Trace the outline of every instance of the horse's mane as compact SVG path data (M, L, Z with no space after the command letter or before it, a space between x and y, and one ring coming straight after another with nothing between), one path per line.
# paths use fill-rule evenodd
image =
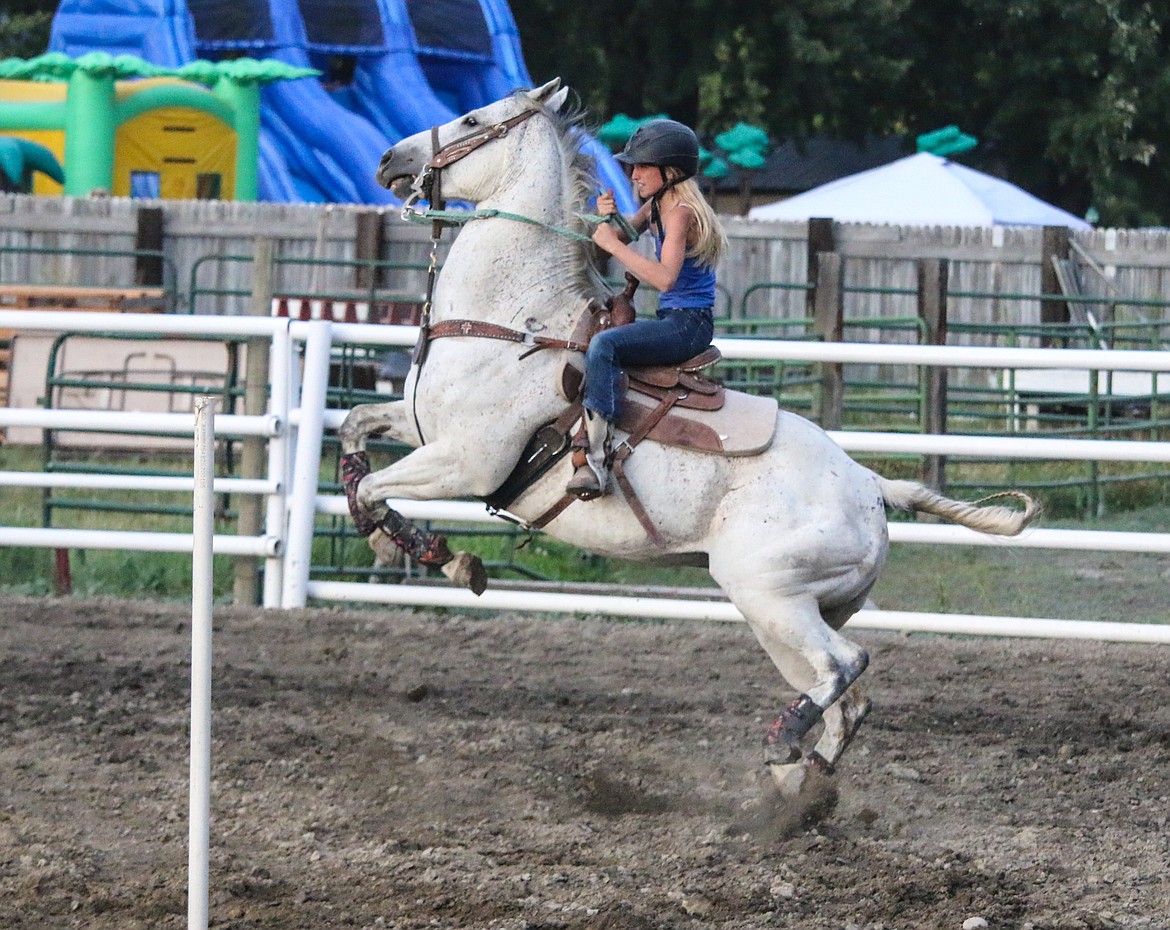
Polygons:
M564 169L570 181L570 202L567 206L566 227L585 236L590 235L594 227L580 216L599 189L595 159L582 148L588 140L583 125L586 112L574 96L572 103L567 102L558 112L543 106L538 107L549 119L556 132L562 154ZM564 271L566 277L576 282L583 295L594 296L602 287L602 274L596 263L596 250L589 241L574 241L577 248L570 251L571 261ZM515 94L531 106L533 101L520 89Z

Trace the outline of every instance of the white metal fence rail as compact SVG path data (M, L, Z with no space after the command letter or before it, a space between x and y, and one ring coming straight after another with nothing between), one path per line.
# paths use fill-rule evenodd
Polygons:
M338 426L345 413L324 410L332 347L347 344L409 347L416 340L416 328L250 317L0 311L0 329L264 338L270 340L271 393L269 410L263 416L215 416L216 436L266 436L268 448L267 475L261 479L215 479L215 490L264 495L266 502L264 532L257 537L214 536L214 552L265 558L264 606L296 608L312 599L663 617L739 618L729 604L655 598L582 597L518 591L490 591L478 599L463 591L414 585L357 584L310 580L313 528L317 514L347 514L344 497L317 493L323 431ZM726 339L716 341L726 359L855 362L961 367L1112 370L1170 372L1170 352L874 345ZM916 453L984 457L1170 462L1170 442L892 434L840 431L831 434L847 451ZM1068 623L1052 620L862 611L852 626L1040 636L1054 635L1170 642L1170 626ZM1033 529L1017 540L989 537L954 526L893 523L890 539L900 542L1149 553L1170 553L1170 533L1125 533L1090 530ZM0 545L192 551L192 535L0 526ZM193 415L104 413L0 408L0 426L23 425L102 431L138 430L190 435L194 427ZM180 490L195 486L193 480L0 472L0 486L144 488ZM410 518L495 522L482 506L474 503L394 501L390 504Z

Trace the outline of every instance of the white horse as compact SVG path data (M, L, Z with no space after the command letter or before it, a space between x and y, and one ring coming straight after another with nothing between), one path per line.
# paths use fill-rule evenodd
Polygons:
M489 496L507 479L533 432L561 415L569 406L556 385L572 349L562 348L594 296L586 220L577 215L596 186L569 120L560 114L568 92L555 80L535 90L523 91L396 144L384 154L377 176L382 185L401 187L406 178L435 203L440 171L442 195L477 204L479 217L459 232L433 290L430 323L446 337L431 340L408 374L403 401L355 407L341 428L344 479L355 521L377 551L393 544L477 587L475 560L463 553L453 558L442 539L420 531L387 507L387 497L423 500ZM837 632L863 604L887 557L886 508L926 512L990 534L1016 535L1035 518L1039 506L1024 494L1022 510L952 501L914 482L888 480L850 459L820 428L795 414L779 411L771 445L758 455L731 457L643 442L628 459L626 475L660 537L655 541L620 493L572 504L546 523L549 535L605 556L665 564L703 564L744 617L783 677L800 693L765 735L765 760L780 785L798 785L812 768L830 772L869 707L853 683L867 666L867 652ZM507 507L524 521L535 521L561 501L573 467L566 456ZM386 435L416 448L381 471L370 473L364 443L370 435ZM823 718L824 730L810 750L801 744L811 728Z

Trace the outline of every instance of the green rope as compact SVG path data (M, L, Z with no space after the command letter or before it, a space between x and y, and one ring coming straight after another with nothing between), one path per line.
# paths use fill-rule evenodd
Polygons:
M405 212L404 217L411 222L426 223L437 221L451 225L463 225L474 220L500 218L542 227L571 240L583 242L592 242L592 237L568 228L544 222L522 215L496 209L452 210L438 210L434 209L418 210L412 209ZM609 221L616 222L633 242L638 238L637 234L623 217L617 214L607 217L591 214L576 214L579 218L587 222L597 224Z

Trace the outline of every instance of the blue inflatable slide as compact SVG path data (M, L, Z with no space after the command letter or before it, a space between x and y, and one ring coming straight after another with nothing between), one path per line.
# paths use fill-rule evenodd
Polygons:
M93 51L135 55L160 66L176 67L198 58L217 60L232 57L275 58L296 66L317 68L323 77L277 82L262 88L260 159L260 198L268 201L397 204L396 198L372 178L382 152L397 141L533 84L525 66L515 22L506 0L62 0L53 21L50 50L77 56ZM602 185L614 189L624 211L637 207L623 172L604 146L590 138L585 146L596 159Z

